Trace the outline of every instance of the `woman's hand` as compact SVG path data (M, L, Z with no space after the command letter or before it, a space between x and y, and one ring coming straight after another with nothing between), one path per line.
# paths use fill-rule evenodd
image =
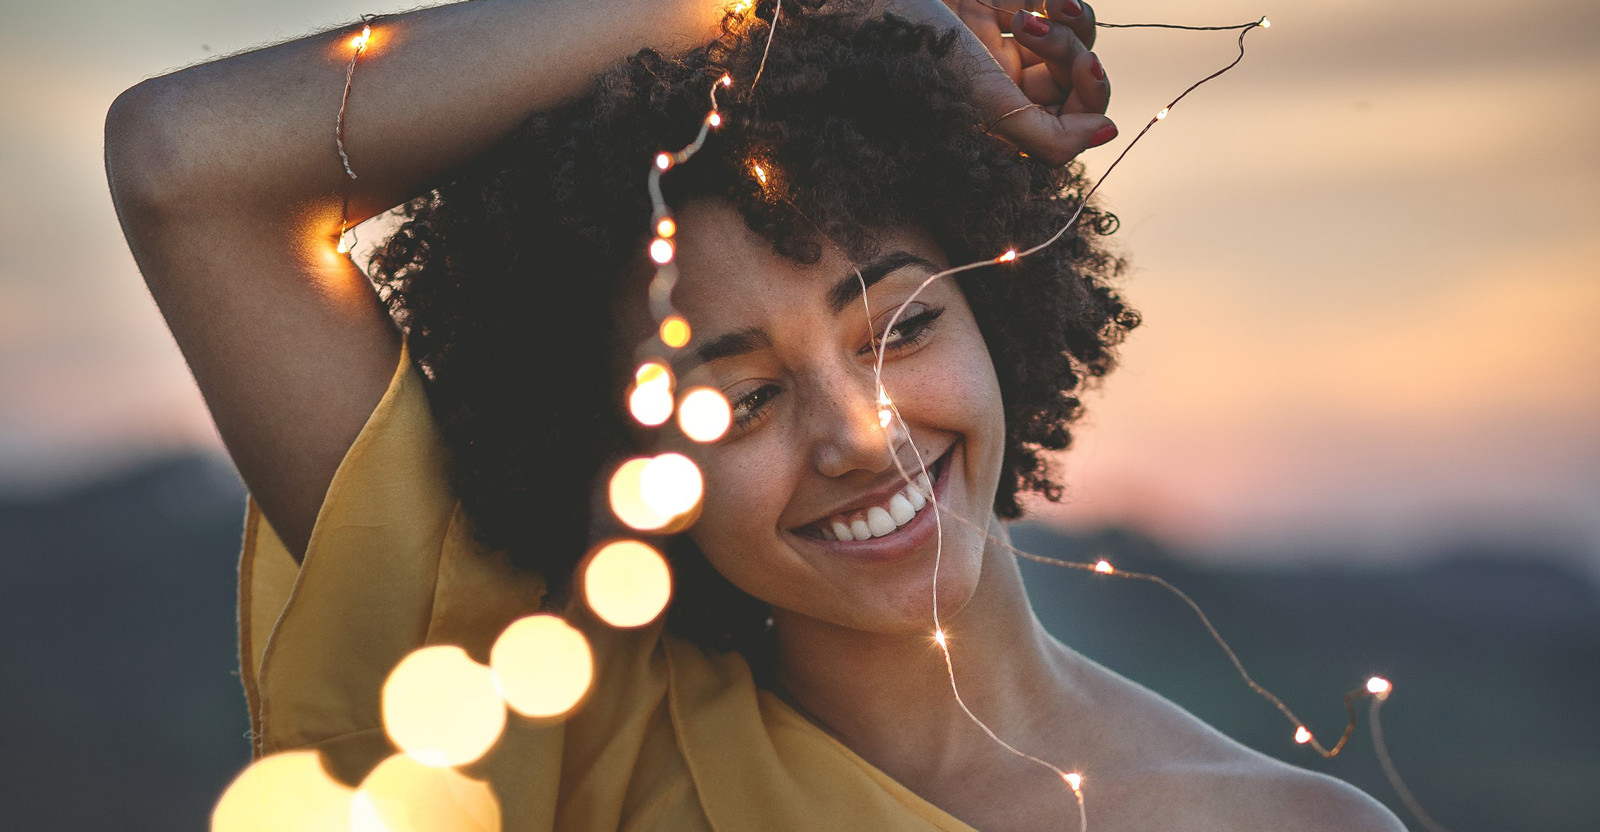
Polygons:
M1017 145L1025 153L1063 165L1088 148L1099 146L1116 137L1116 126L1105 116L1111 88L1098 58L1091 51L1095 37L1094 12L1084 0L1042 0L1044 17L1035 17L1023 8L1041 0L941 0L948 11L929 7L930 0L901 0L896 11L948 29L951 15L963 23L971 38L965 38L968 53L974 60L974 97L993 133Z

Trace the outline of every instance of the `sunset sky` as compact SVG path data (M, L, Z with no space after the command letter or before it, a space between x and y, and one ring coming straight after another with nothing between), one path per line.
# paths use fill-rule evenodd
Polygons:
M1123 221L1117 242L1132 264L1124 288L1146 321L1123 349L1123 366L1093 395L1077 448L1063 460L1071 504L1050 514L1074 525L1125 520L1212 555L1391 558L1455 539L1530 540L1600 569L1600 54L1600 6L1588 0L1531 0L1527 3L1264 0L1102 2L1102 21L1233 24L1269 15L1273 28L1252 32L1243 64L1188 98L1134 150L1104 186L1104 201ZM123 243L103 177L101 123L113 97L139 80L218 55L395 8L348 2L7 3L0 39L0 170L10 197L0 203L0 492L50 491L179 447L222 450L205 407ZM1097 173L1171 96L1233 58L1235 33L1103 30L1098 50L1111 76L1120 139L1083 157Z

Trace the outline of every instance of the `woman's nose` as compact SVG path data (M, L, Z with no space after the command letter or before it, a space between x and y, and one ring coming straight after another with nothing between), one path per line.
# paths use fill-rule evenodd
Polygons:
M810 437L812 464L817 472L827 477L841 477L857 470L877 474L893 467L891 437L895 424L883 425L875 385L852 374L842 374L818 385L813 392L811 406L806 409L806 422Z

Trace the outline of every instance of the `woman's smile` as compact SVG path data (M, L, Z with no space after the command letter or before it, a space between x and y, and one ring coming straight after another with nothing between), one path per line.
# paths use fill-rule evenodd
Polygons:
M935 459L927 459L927 473L915 462L904 467L911 480L910 485L896 468L885 483L852 500L845 508L831 512L824 519L786 530L793 536L801 539L799 545L816 546L825 551L863 562L881 562L899 560L921 550L929 544L937 545L938 529L935 507L948 499L949 463L957 447L953 447Z

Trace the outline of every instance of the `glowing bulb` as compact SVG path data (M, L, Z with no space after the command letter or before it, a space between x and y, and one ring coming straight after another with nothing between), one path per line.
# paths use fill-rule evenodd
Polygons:
M672 163L672 157L666 153L659 153L655 158L655 163L658 169L664 171L668 169Z
M1062 775L1063 779L1071 788L1075 792L1081 792L1082 777L1080 773L1074 772L1070 772Z
M1097 561L1094 568L1097 573L1106 574L1110 574L1114 572L1113 566L1107 561L1102 559L1102 560Z
M672 315L664 319L659 328L659 334L664 344L675 349L683 347L689 342L691 335L691 329L687 321L680 316Z
M369 832L479 832L501 829L501 810L489 784L465 776L452 769L425 767L403 754L396 754L383 761L365 778L355 796L347 824L335 828Z
M1298 744L1305 744L1311 741L1312 737L1311 732L1303 725L1297 727L1294 737L1294 741Z
M341 254L344 254L350 251L350 246L346 238L341 234L336 247L336 251Z
M724 74L719 81L724 88L728 88L732 86L733 81L730 75Z
M670 370L663 364L653 361L642 364L636 372L636 384L629 397L629 411L639 423L648 426L656 426L662 424L671 416L673 408L673 382Z
M1158 120L1163 120L1167 116L1169 112L1169 108L1164 107L1157 113L1156 118Z
M392 670L382 689L382 712L385 729L396 746L422 764L430 766L459 766L478 760L499 738L507 717L490 669L473 661L459 646L437 645L414 650Z
M593 654L587 640L582 633L560 618L550 614L538 614L518 619L505 629L491 650L490 662L502 696L510 707L525 716L539 718L560 716L575 707L590 687L594 669Z
M1008 250L997 259L997 262L1011 262L1017 259L1017 252L1014 250Z
M946 644L946 638L942 628L936 630L934 637L935 642L943 648Z
M265 832L276 829L343 830L350 811L354 790L337 783L325 771L316 751L293 751L266 756L252 764L237 776L224 792L213 810L210 829L216 832Z
M713 442L721 438L731 425L731 407L725 396L715 389L703 387L689 390L678 405L678 424L683 433L694 441L705 443Z
M721 126L722 118L718 112L714 111L707 116L707 123L713 128Z
M1366 687L1369 693L1373 694L1381 699L1386 697L1392 690L1392 684L1387 680L1381 677L1374 676L1368 679Z
M669 217L660 220L657 224L656 230L659 237L666 238L670 238L674 236L676 231L676 226L674 220Z
M609 500L613 513L625 524L634 529L644 531L659 529L668 525L672 519L672 515L658 512L644 500L642 492L642 474L651 459L640 457L625 461L613 475L609 484Z
M364 26L361 34L352 39L352 45L358 52L364 49L370 40L371 31L370 26Z
M754 6L754 0L736 0L731 6L732 11L736 14L745 14Z
M671 573L665 560L657 550L639 541L623 540L606 544L592 558L583 573L584 591L588 604L600 618L616 628L632 628L645 625L656 619L668 603L672 589Z
M677 453L667 453L651 458L641 472L639 485L641 496L645 504L660 515L671 518L689 511L697 505L703 493L703 480L699 468L687 457Z
M887 429L892 419L892 411L886 407L880 407L878 415L881 428Z
M1043 12L1035 11L1029 11L1028 13L1038 18L1045 18L1046 16Z
M757 164L751 164L752 171L760 183L764 186L767 182L767 174L761 165Z
M660 238L656 238L651 244L649 249L651 258L658 264L666 264L672 260L674 252L672 243L666 239Z
M1262 28L1270 28L1271 22L1265 16L1261 20L1260 24Z

